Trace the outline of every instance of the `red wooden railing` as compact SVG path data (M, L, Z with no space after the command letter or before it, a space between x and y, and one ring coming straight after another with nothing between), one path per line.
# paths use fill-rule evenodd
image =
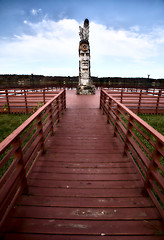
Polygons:
M160 114L164 114L164 90L160 89L156 90L152 89L153 90L136 89L136 92L135 89L125 89L121 88L123 89L114 89L106 90L106 92L112 96L117 100L122 103L126 106L131 110L136 113L143 113Z
M0 89L0 112L3 113L31 113L35 111L38 107L38 105L44 104L50 100L54 95L59 93L60 91L56 89L50 88L44 88L40 89L4 89L6 90Z
M1 172L0 185L0 227L2 227L3 223L14 204L18 196L24 191L28 191L27 178L31 171L40 154L44 153L46 147L45 144L49 136L53 134L55 126L59 121L61 115L66 107L66 103L65 90L63 90L43 106L39 109L30 117L18 128L3 141L0 145L0 168Z
M164 204L164 148L164 136L151 127L151 126L141 119L124 105L118 101L101 88L100 107L103 111L107 118L107 122L113 125L114 131L114 136L118 136L120 138L124 148L123 154L129 156L134 162L140 174L144 184L143 193L148 193L159 211L162 217L164 218L164 210L163 212Z

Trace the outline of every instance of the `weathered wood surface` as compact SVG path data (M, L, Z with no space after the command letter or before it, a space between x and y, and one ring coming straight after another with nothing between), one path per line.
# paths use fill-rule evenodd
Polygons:
M40 157L28 180L28 194L23 194L11 214L6 223L7 234L4 239L31 240L80 240L84 239L99 240L162 240L164 232L163 224L160 215L150 199L141 195L143 184L131 160L123 156L123 149L120 145L119 140L113 136L113 132L108 124L107 126L104 116L99 108L99 92L94 96L76 96L74 91L67 91L67 106L68 108L56 130L55 135L49 140L46 154Z
M148 91L141 89L142 90L139 89L135 91L134 90L130 91L129 89L122 89L124 88L117 90L116 89L112 90L107 90L107 93L123 104L135 113L154 114L164 114L164 90L158 89L160 90L152 91Z
M46 103L50 100L61 91L57 90L49 89L14 89L10 89L8 90L0 90L0 113L31 113L35 112L38 108Z
M118 101L102 89L101 92L100 107L103 111L106 116L108 123L113 125L114 132L114 136L117 136L124 147L124 154L129 156L136 165L136 167L141 175L144 185L143 192L148 193L159 211L164 220L164 213L163 209L164 203L164 178L163 180L164 172L163 162L164 156L164 136L157 131L131 111L123 104Z

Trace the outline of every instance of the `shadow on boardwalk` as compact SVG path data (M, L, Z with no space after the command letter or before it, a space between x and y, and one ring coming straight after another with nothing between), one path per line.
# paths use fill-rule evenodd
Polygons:
M162 223L159 215L151 200L142 196L141 192L142 188L142 183L138 174L132 162L127 158L122 156L122 149L117 139L113 137L113 131L106 122L99 108L99 92L94 96L76 96L74 91L67 91L67 109L59 124L53 137L49 140L46 154L40 158L33 170L28 181L29 185L29 191L28 195L22 195L7 222L8 232L5 239L52 240L76 240L88 239L95 240L101 239L120 240L153 240L158 239L162 240L163 236L158 236L162 230Z

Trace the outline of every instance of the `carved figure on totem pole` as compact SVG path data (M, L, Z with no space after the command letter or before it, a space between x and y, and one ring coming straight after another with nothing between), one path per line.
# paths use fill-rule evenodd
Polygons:
M84 22L83 29L80 25L79 30L80 30L79 34L80 38L79 47L79 84L77 88L77 94L95 94L95 87L91 84L90 69L90 54L89 35L89 20L87 19L86 18Z

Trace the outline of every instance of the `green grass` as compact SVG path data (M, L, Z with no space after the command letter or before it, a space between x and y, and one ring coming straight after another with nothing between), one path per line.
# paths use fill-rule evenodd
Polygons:
M30 114L1 114L0 117L0 142L1 142L17 128L28 118L30 117Z
M1 142L8 136L17 128L28 118L29 118L31 114L1 114L0 117L0 142ZM0 168L0 178L1 178L11 164L14 158L13 159L13 154L10 158L2 168L1 170ZM4 157L7 152L11 149L11 147L4 152L6 153L4 153L0 156L0 160Z
M139 114L138 116L148 123L151 126L155 129L160 133L163 135L164 135L164 115L157 115L143 114Z

